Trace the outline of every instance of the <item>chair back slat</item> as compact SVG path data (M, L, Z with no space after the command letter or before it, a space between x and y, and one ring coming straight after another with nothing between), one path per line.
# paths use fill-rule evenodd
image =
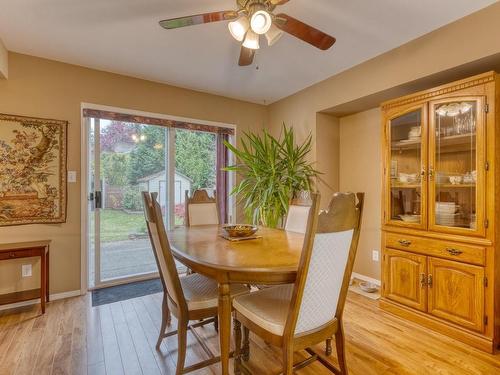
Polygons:
M219 213L216 196L216 192L214 190L214 197L210 197L205 190L195 190L190 198L189 191L186 191L186 196L185 200L186 204L186 221L185 219L186 226L213 225L218 225L220 222L219 217Z
M314 197L314 201L310 214L298 273L291 304L291 310L287 320L285 334L294 335L310 333L341 317L347 292L348 285L357 247L363 202L363 194L358 194L358 205L356 201L356 195L352 193L336 193L332 199L327 210L321 212L318 216L318 196Z
M161 208L156 199L157 193L142 192L143 204L145 218L151 243L164 289L164 291L181 311L187 311L187 304L183 293L174 259L170 247L163 220Z
M310 209L312 204L311 197L309 192L304 191L297 194L290 202L285 224L284 230L303 234L306 232Z

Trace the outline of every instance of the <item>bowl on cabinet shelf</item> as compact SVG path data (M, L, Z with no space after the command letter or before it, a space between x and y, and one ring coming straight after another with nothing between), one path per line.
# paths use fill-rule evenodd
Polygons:
M456 214L459 209L461 207L454 202L436 202L436 214Z
M464 178L463 176L459 175L452 175L454 176L449 176L449 182L453 185L457 185L462 183Z
M399 173L398 178L398 182L404 184L409 184L417 182L418 176L416 173L411 174L405 173Z
M399 215L402 221L410 223L416 223L420 222L420 219L421 215L409 214L405 214L403 215Z

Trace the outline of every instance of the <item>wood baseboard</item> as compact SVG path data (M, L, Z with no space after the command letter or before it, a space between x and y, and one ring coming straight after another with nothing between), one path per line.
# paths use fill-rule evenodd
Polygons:
M493 339L452 325L441 321L426 314L382 298L379 303L381 309L385 311L416 323L457 340L489 353L495 353L496 348Z
M17 293L24 293L28 292L33 293L38 290L38 294L34 296L32 294L31 298L27 298L22 301L5 303L6 304L0 303L0 311L12 309L32 305L40 303L40 294L39 289L33 289L35 290L16 292ZM50 301L55 301L60 299L64 299L78 296L83 295L80 290L75 290L73 291L64 292L60 293L50 294ZM0 295L0 302L2 298L7 298L8 294ZM11 295L16 293L10 293Z
M355 272L352 272L352 277L357 279L360 280L370 282L378 286L379 288L381 285L381 280L369 277Z

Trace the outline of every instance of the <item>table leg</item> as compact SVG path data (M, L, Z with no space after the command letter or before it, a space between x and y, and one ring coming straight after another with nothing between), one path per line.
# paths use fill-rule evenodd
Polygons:
M47 273L46 264L46 255L45 251L44 251L41 256L41 287L40 294L41 306L42 314L46 313L45 312L46 296L46 291L47 283L46 285L47 276L46 271Z
M49 281L49 269L50 271L49 261L50 257L49 252L49 247L47 247L46 258L46 301L49 302L50 300Z
M222 375L229 375L229 357L230 351L231 329L231 308L230 289L229 284L221 283L219 286L219 329L220 347L221 359Z

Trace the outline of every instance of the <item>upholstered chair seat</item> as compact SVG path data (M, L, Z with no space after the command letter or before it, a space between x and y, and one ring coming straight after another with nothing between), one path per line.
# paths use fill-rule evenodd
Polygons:
M200 310L204 309L217 308L218 304L218 283L214 280L199 274L192 274L180 278L181 285L187 304L189 310ZM233 297L248 293L248 289L246 286L239 284L231 285L231 294Z
M279 336L283 335L285 325L290 306L290 302L294 287L294 283L266 288L237 298L233 302L234 309L260 327L274 334Z

